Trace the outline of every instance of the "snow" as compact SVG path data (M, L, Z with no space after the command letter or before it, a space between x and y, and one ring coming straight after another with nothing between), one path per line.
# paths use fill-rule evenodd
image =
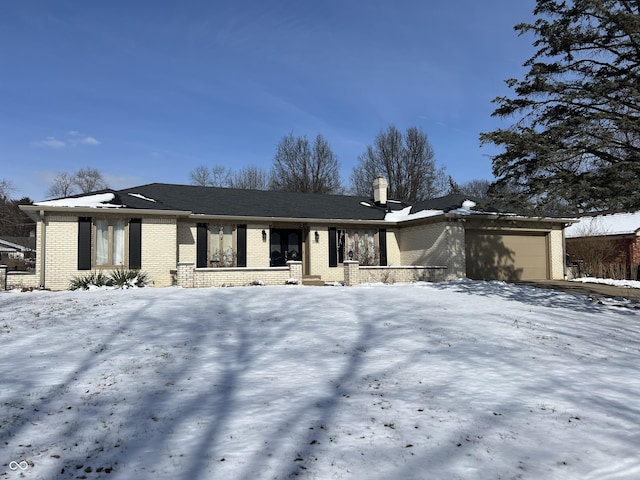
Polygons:
M417 211L418 212L411 213L412 207L410 206L400 210L389 212L385 215L385 221L395 222L399 222L442 215L446 212L442 210L434 210L430 209ZM482 212L476 212L474 209L477 204L470 200L465 200L459 208L448 211L447 213L461 215L496 215L492 213Z
M583 296L497 282L461 281L438 284L366 285L355 287L244 287L204 289L154 288L68 292L0 292L0 477L32 479L104 478L125 479L410 479L640 479L640 418L638 361L640 349L639 305L623 299L602 299L601 304Z
M122 205L113 205L109 203L115 199L115 195L112 193L104 193L100 194L85 195L80 197L67 198L38 202L34 202L34 205L56 207L122 207Z
M602 284L620 287L627 288L640 288L640 281L628 280L605 279L601 278L587 277L580 277L572 280L572 281L584 283L593 283Z
M582 217L579 222L573 224L565 229L565 234L566 238L573 238L586 236L633 234L637 232L640 227L640 212L626 213L608 214L586 217Z
M411 213L412 206L409 206L400 210L392 211L385 214L385 221L394 222L398 222L422 218L425 218L434 216L443 215L445 211L439 210L421 210L414 213Z
M129 193L129 197L130 196L141 199L151 202L156 203L156 200L143 196L145 195L134 193Z

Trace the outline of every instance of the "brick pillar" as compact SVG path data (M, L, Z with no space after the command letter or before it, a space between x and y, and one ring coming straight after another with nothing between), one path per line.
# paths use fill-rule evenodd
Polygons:
M7 272L8 268L7 265L0 265L0 290L6 290L7 286Z
M303 274L302 266L302 262L300 261L290 261L292 260L286 262L289 267L289 270L290 278L297 279L301 284L302 280Z
M344 261L344 282L346 286L356 285L360 283L359 272L359 261Z
M195 275L194 268L195 264L192 262L179 262L177 266L177 286L185 288L193 288L194 286Z

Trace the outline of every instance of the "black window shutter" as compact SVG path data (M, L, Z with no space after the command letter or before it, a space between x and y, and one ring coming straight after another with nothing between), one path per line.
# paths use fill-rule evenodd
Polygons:
M77 266L78 270L91 270L91 246L92 240L91 236L92 228L92 221L91 217L78 217L78 262Z
M387 246L386 229L379 229L379 244L380 256L379 254L380 260L380 266L387 266Z
M329 243L328 241L329 249L329 267L338 267L338 260L337 237L337 231L336 227L329 227Z
M237 243L236 247L237 257L237 267L247 267L247 225L237 225L236 229L237 237Z
M130 220L129 225L129 269L139 269L142 267L141 262L141 218L135 218Z
M208 266L208 244L207 240L208 234L208 229L207 224L201 223L197 223L196 250L196 268L204 268Z

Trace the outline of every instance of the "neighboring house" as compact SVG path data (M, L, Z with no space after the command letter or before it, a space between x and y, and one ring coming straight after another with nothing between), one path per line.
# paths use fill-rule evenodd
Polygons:
M36 242L35 237L18 237L4 236L0 238L0 264L18 262L27 262L35 256L35 248Z
M640 280L640 211L631 213L614 213L585 216L565 230L568 253L576 271L576 275L586 274L583 270L589 270L588 274L610 278ZM585 267L581 266L585 261L590 264Z
M67 289L72 278L94 271L121 268L143 269L155 286L181 285L186 287L244 285L252 283L281 284L294 281L343 282L349 285L371 281L401 281L462 278L515 280L524 279L564 279L564 227L572 221L566 219L534 218L477 211L476 204L459 195L408 204L387 199L386 180L378 179L374 185L374 198L352 196L230 189L155 183L116 191L111 190L19 207L37 222L37 258L35 284L52 289Z

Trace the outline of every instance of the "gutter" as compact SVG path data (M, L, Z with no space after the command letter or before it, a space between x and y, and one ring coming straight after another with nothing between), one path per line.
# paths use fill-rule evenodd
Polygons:
M37 221L46 214L56 213L71 214L87 214L94 215L98 212L115 212L125 215L138 215L142 216L146 215L180 217L187 217L191 215L191 211L170 210L150 209L138 209L122 207L74 207L52 206L30 205L19 205L20 210L24 211L32 220Z
M252 216L209 215L203 214L192 214L187 217L195 221L215 220L220 221L228 221L231 219L238 222L257 223L296 223L333 225L340 224L359 225L398 226L401 222L397 222L382 220L371 220L347 219L335 218L331 219L306 217L274 217Z

